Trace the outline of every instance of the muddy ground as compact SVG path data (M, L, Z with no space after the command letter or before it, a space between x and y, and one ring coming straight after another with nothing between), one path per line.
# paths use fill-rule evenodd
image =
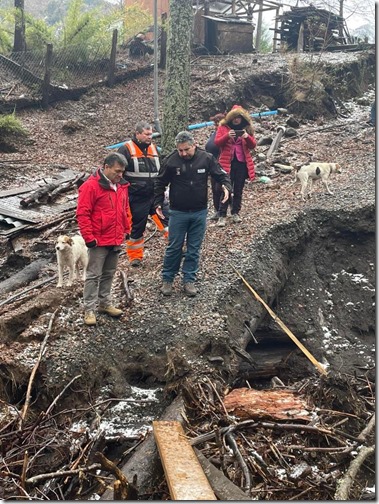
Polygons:
M292 185L293 173L285 174L273 168L273 162L259 163L257 155L267 153L267 145L256 148L257 180L246 185L240 226L229 223L225 229L209 222L198 279L199 296L191 299L184 296L178 279L174 297L166 299L159 292L161 267L165 243L152 224L147 231L146 251L143 268L131 271L123 254L119 265L131 280L135 300L126 307L121 278L117 275L113 293L117 304L126 308L120 321L100 315L97 328L83 326L82 286L79 282L72 288L57 289L54 281L25 293L25 286L2 296L1 315L0 399L6 413L2 426L23 405L29 378L44 338L49 333L47 347L34 378L30 411L32 419L45 410L71 380L76 379L59 400L59 408L70 410L114 398L137 398L140 388L158 388L159 408L138 411L139 419L155 418L185 382L213 376L235 386L265 387L275 375L287 386L309 377L318 387L336 390L333 407L348 412L354 409L344 396L351 382L374 383L375 352L375 130L367 123L374 89L368 85L354 91L358 73L349 91L341 91L344 109L336 118L327 106L313 119L292 113L300 124L295 137L285 137L274 160L297 167L309 160L339 162L343 170L331 179L334 196L324 194L320 184L306 203L300 199L298 186ZM63 172L64 167L87 172L107 154L103 146L123 140L139 118L152 119L152 77L146 76L110 89L93 90L76 102L58 103L48 110L23 110L18 116L31 135L15 152L4 155L1 164L1 190ZM267 58L267 68L275 65L272 77L265 68L266 88L261 77L261 94L254 98L246 93L247 72L254 72L252 63L239 72L223 74L219 57L216 64L205 58L194 64L190 121L199 122L239 100L253 112L261 110L277 95L278 76L289 61L276 55ZM69 213L66 222L39 232L22 232L16 240L2 240L1 281L36 259L48 260L38 280L47 279L56 273L54 244L59 233L75 233L78 227ZM237 269L329 373L324 377L284 333L240 280ZM278 125L285 125L289 115L278 115L256 121L256 137L274 136ZM72 134L64 133L61 126L73 119L84 126ZM369 400L355 429L362 429L374 405ZM203 146L211 128L194 131L199 144ZM337 56L343 61L356 63L356 55ZM260 174L273 177L269 184L259 183ZM46 471L46 460L32 474ZM227 69L232 60L226 56L222 62ZM67 415L66 423L78 417L78 409L74 416ZM252 361L241 353L245 347ZM135 417L125 424L139 424ZM6 497L18 490L11 486ZM263 56L254 65L264 65Z

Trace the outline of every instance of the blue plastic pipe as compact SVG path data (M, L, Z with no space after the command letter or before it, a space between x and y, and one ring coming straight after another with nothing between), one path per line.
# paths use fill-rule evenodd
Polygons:
M189 125L187 129L190 130L199 129L205 127L214 125L214 121L209 121L207 122L200 123L196 124L193 124ZM254 113L250 114L251 117L260 118L258 117L265 116L274 115L278 114L278 110L273 110L275 111L269 111L258 113Z
M207 121L209 122L205 122L194 124L192 124L187 127L188 130L200 129L204 127L213 126L215 122L211 121ZM275 115L278 114L278 113L277 109L273 111L268 111L257 113L253 113L249 115L254 118L259 118L265 116ZM127 141L125 140L121 142L113 145L107 146L104 148L109 149L115 149L120 147ZM152 135L154 137L160 136L160 133L157 132Z

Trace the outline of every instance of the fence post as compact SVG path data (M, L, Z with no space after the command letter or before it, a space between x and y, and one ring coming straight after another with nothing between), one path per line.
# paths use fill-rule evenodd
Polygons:
M117 44L118 30L114 28L112 40L112 45L109 68L108 77L107 83L108 87L113 87L115 78L116 58Z
M53 44L47 44L47 48L45 58L45 72L42 90L42 107L47 110L49 103L49 95L51 76L51 69L53 50Z

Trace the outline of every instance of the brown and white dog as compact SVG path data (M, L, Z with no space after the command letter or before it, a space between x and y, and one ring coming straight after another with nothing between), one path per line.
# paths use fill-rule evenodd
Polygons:
M310 197L312 192L313 182L315 180L321 180L329 194L333 195L329 187L328 182L329 177L333 173L341 173L341 166L337 163L326 163L312 162L303 166L295 173L295 177L294 184L298 179L301 184L301 195L303 200L305 200L306 192L309 181L309 186L308 197Z
M58 280L57 287L63 287L63 275L65 266L69 269L69 274L67 286L71 286L73 281L77 278L79 278L79 267L82 266L83 270L82 279L85 280L88 261L88 255L87 248L81 235L76 235L72 237L65 235L60 235L57 240L56 247L55 245L58 267Z

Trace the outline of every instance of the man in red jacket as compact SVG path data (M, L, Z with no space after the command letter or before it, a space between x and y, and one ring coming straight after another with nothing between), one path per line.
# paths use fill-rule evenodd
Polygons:
M90 176L80 187L76 214L80 232L88 248L89 259L84 287L84 307L85 311L84 320L85 324L91 326L96 324L95 310L97 305L99 313L105 313L113 317L119 317L123 311L113 306L111 296L111 289L121 247L131 230L129 215L128 184L122 177L127 162L124 156L118 153L112 153L105 158L103 165L95 174Z

